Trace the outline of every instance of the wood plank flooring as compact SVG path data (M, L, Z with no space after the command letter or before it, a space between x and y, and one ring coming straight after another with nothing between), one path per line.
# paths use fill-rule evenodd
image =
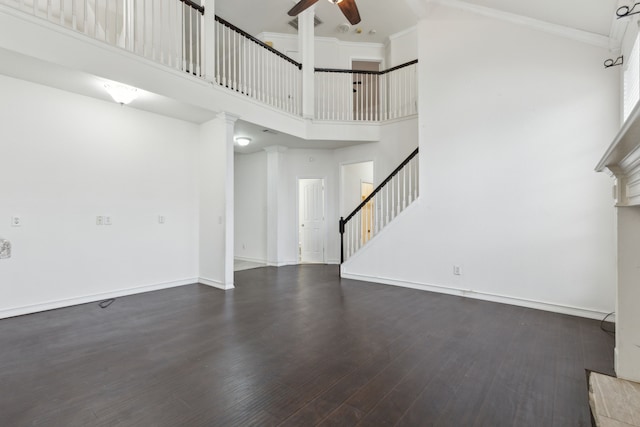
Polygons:
M395 287L339 279L336 266L311 265L253 269L236 273L236 290L224 292L198 284L117 299L108 309L89 304L0 321L0 426L356 426L590 426L585 368L613 375L613 339L599 328L599 322L541 311Z

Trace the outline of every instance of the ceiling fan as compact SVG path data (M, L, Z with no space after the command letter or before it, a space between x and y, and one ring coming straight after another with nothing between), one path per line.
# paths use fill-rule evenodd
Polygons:
M337 4L340 9L349 22L353 25L358 24L361 20L357 6L354 0L327 0L333 4ZM295 16L315 4L319 0L300 0L288 13L289 16Z

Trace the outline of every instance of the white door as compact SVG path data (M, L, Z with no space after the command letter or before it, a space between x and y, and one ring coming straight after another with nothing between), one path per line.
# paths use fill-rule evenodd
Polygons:
M324 179L299 179L299 246L300 262L305 263L324 263Z

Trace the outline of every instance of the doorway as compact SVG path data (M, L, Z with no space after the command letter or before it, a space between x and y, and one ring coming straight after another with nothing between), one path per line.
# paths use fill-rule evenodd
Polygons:
M298 190L299 212L298 217L299 263L325 263L324 232L325 225L324 222L325 199L324 190L324 179L320 178L313 178L309 179L298 179Z
M373 200L369 200L363 207L361 217L362 231L362 243L363 245L369 241L371 237L372 230L374 222L374 211ZM367 182L361 181L361 201L364 202L367 197L372 193L374 188L372 182Z
M381 63L378 61L362 61L352 60L353 80L353 120L365 120L367 121L379 119L379 75L374 73L367 72L379 72ZM363 71L359 74L357 71Z

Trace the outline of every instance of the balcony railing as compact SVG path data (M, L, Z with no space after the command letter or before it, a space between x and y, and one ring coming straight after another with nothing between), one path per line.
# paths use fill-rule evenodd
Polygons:
M301 79L301 73L302 65L221 18L216 16L216 68L215 75L218 84L234 91L241 93L258 101L267 104L295 115L301 115L302 96Z
M202 66L203 50L202 33L204 8L189 0L0 0L1 3L84 34L90 37L121 48L173 68L202 76Z
M301 116L303 95L301 64L219 17L205 16L205 8L193 0L0 0L0 3L73 30L92 38L123 49L167 66L216 83L220 86L295 116ZM417 60L384 71L374 72L315 68L315 120L327 120L377 122L416 114L417 84ZM215 41L215 47L206 46L205 40Z
M339 69L328 69L316 68L315 73L315 118L321 120L330 120L383 121L417 114L417 59L384 71L362 71Z

